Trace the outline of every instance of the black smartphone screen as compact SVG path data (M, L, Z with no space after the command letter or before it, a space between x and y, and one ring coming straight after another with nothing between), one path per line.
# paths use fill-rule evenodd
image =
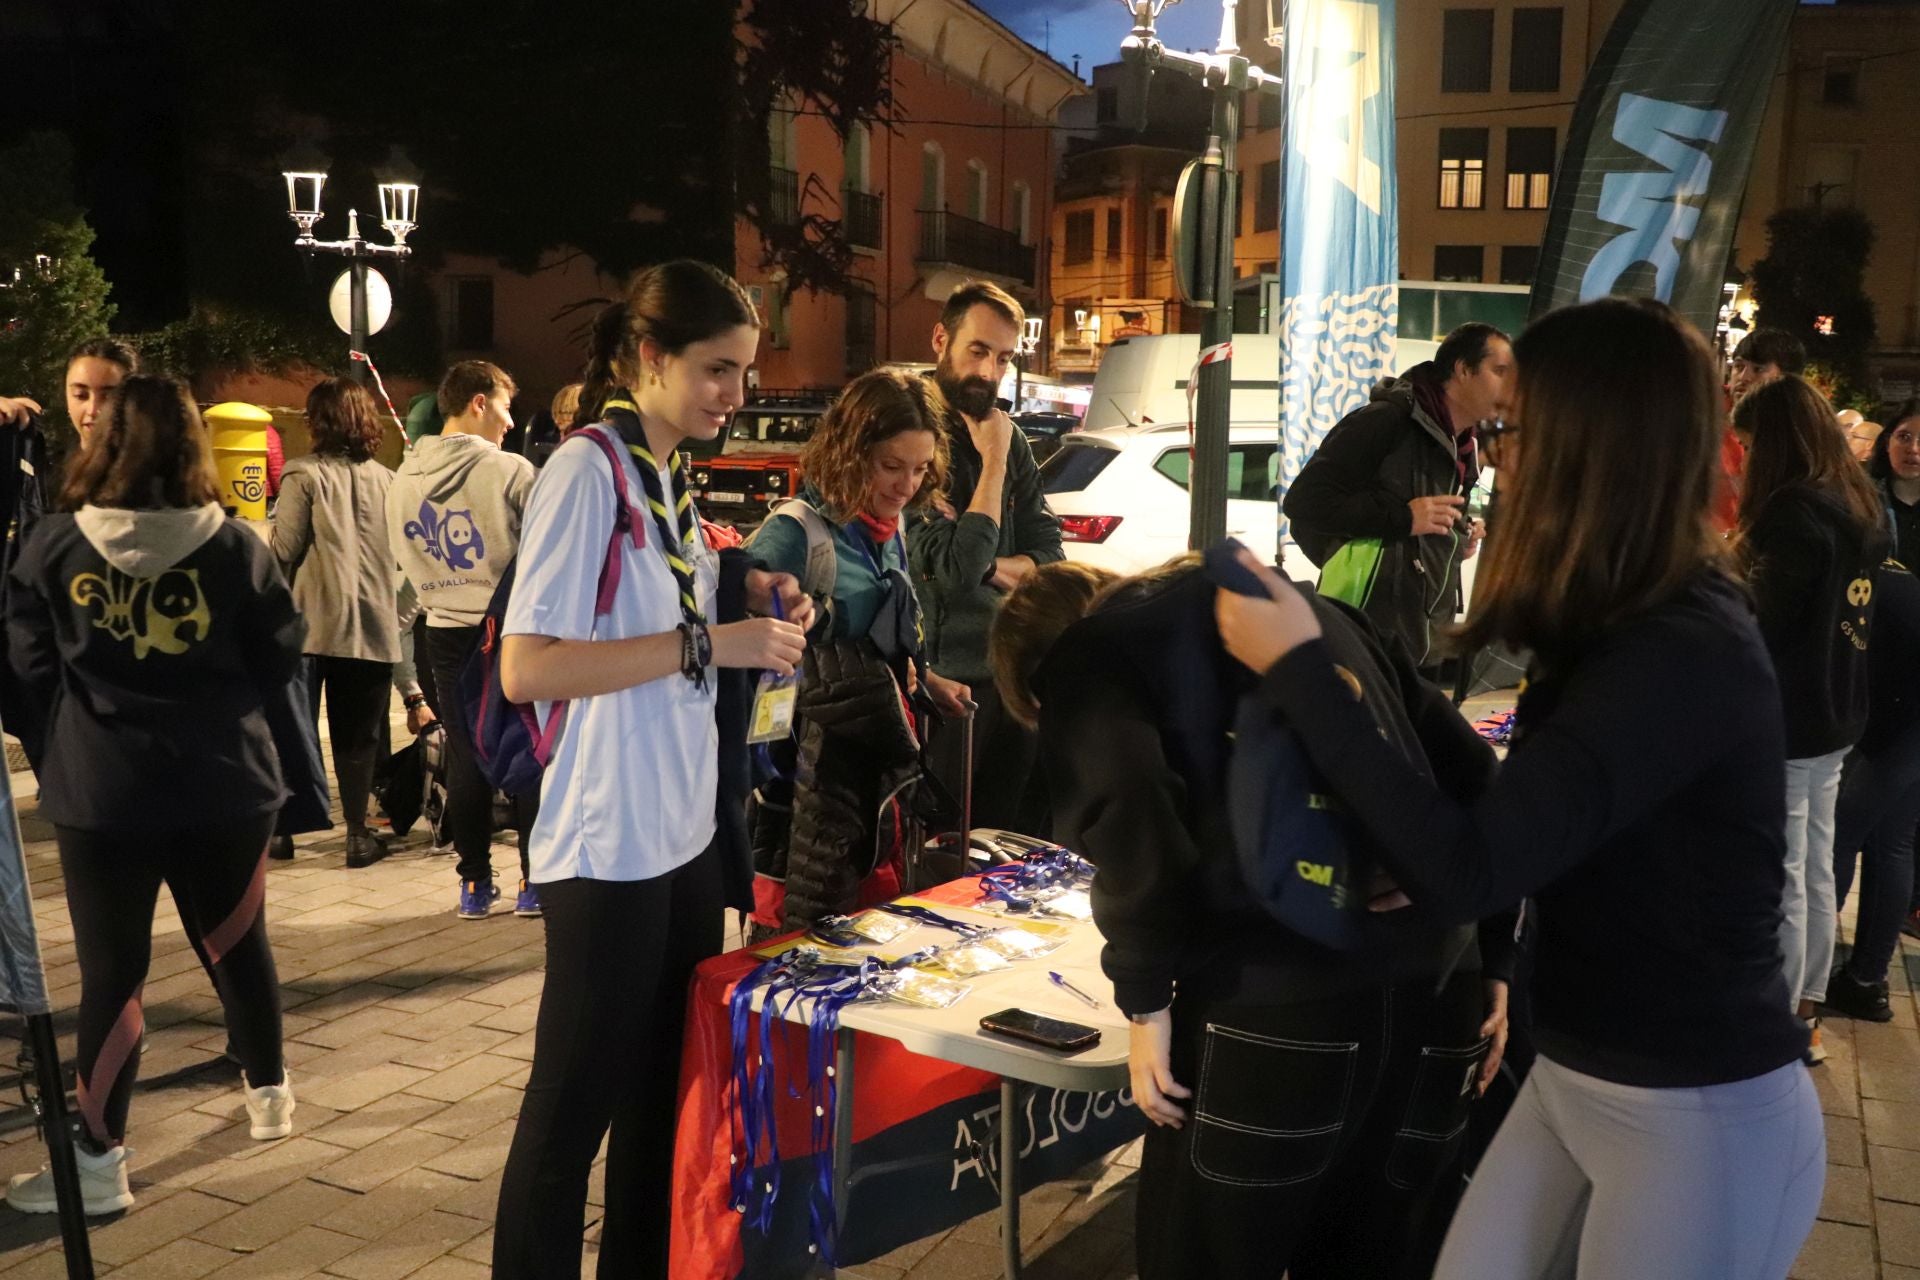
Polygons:
M1079 1049L1098 1042L1101 1034L1098 1028L1040 1014L1027 1010L1012 1008L982 1017L980 1024L981 1029L1057 1049Z

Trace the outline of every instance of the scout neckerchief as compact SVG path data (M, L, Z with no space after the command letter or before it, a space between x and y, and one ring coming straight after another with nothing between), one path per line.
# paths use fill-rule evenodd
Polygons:
M700 608L691 562L700 548L697 517L692 502L684 455L676 448L666 461L673 487L671 508L660 478L662 468L647 445L636 403L618 394L603 407L603 416L616 430L635 459L649 507L662 539L663 550L677 587L683 620L689 627L703 628L707 621ZM697 687L705 688L703 666L692 678Z

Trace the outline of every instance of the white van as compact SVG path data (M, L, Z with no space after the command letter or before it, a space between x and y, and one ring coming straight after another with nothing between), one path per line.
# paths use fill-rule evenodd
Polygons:
M1118 340L1105 351L1095 378L1083 424L1085 430L1188 422L1187 385L1200 349L1199 334L1170 334ZM1396 373L1433 358L1441 338L1464 322L1483 321L1515 334L1524 324L1530 291L1522 286L1463 284L1449 282L1401 281L1397 351L1390 368ZM1278 333L1236 333L1230 370L1232 391L1229 419L1238 424L1279 420L1279 337Z

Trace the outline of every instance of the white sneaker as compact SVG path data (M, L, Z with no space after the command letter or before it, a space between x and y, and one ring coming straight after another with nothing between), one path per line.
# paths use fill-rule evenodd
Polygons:
M123 1145L98 1156L77 1145L75 1150L84 1214L96 1216L114 1213L132 1207L134 1200L129 1188L125 1163L131 1150ZM9 1183L5 1198L12 1207L23 1213L41 1214L56 1212L59 1206L51 1168L42 1168L38 1173L14 1176Z
M289 1074L283 1074L282 1084L257 1087L246 1086L243 1072L243 1085L246 1107L251 1124L250 1135L255 1140L269 1140L287 1137L291 1132L291 1117L296 1105Z

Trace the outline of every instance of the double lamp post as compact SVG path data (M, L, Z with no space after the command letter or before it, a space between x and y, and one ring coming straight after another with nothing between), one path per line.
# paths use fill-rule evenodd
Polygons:
M420 189L417 183L397 181L378 184L382 225L393 239L391 244L375 243L361 238L356 210L349 209L347 239L334 241L317 240L312 233L322 216L321 200L327 173L316 171L287 171L282 173L287 185L289 215L298 230L293 246L309 258L320 253L348 258L350 287L349 319L350 350L364 357L371 328L368 297L369 265L380 257L403 261L412 253L406 238L416 228ZM351 359L349 374L365 385L371 372L365 359Z

